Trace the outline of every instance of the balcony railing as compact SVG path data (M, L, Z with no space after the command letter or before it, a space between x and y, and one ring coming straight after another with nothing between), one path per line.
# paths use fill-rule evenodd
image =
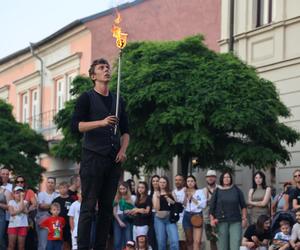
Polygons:
M28 119L28 122L32 129L36 130L37 132L42 134L46 140L50 141L51 140L57 140L61 139L62 136L60 132L57 128L53 120L55 115L57 114L56 110L51 110L38 114L40 115L33 116Z

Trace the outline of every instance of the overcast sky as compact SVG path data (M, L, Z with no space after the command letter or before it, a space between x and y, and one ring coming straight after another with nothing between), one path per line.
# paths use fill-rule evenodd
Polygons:
M0 17L0 29L1 33L0 46L0 59L10 54L28 46L30 42L37 42L50 35L64 26L76 20L105 10L126 2L131 2L135 0L0 0L0 8L1 12Z

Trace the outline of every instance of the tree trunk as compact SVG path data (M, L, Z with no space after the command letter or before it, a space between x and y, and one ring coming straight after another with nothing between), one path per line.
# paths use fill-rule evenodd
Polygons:
M189 173L188 169L189 167L189 161L190 159L188 155L182 155L181 158L181 172L182 172L181 174L185 177L187 177Z

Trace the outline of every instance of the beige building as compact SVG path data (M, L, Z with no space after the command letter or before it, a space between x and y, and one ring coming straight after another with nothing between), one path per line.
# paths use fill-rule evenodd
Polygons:
M281 99L291 111L292 116L288 119L281 119L282 122L300 132L300 24L300 0L222 0L221 34L220 47L220 52L227 52L232 48L235 54L248 64L254 66L262 77L272 81L276 86ZM295 146L289 149L291 156L291 160L286 166L280 165L270 171L268 183L280 188L281 184L292 178L292 171L300 167L300 141ZM237 174L237 182L242 185L243 189L246 190L251 186L251 179L245 177L252 173L250 170L244 170L241 174Z

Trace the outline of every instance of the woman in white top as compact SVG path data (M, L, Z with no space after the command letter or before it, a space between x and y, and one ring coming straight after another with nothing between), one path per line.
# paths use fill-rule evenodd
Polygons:
M192 216L202 216L202 211L206 206L206 198L203 190L198 189L197 186L196 180L194 176L191 175L187 177L186 182L184 205L183 227L186 235L186 240L187 246L189 250L197 250L201 248L202 231L202 227L196 227L192 225L191 220Z
M25 248L25 241L27 233L28 225L28 217L27 215L28 211L27 207L27 203L24 198L24 190L22 187L16 186L13 191L13 199L9 201L8 205L8 209L10 214L10 218L8 228L8 235L9 243L8 250L15 250L16 242L18 242L18 250L24 250Z

